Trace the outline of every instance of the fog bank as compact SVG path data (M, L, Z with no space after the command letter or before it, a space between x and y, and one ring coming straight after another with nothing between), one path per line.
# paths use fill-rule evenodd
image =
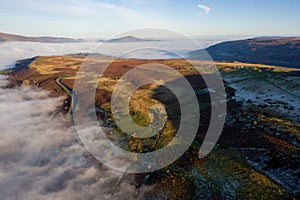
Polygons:
M122 173L107 168L93 158L77 140L74 134L74 128L69 125L68 120L59 115L54 116L53 114L58 105L62 102L63 98L49 98L47 92L28 87L19 87L21 88L7 89L0 88L0 122L1 126L0 131L0 193L1 199L112 199L131 199L137 191L132 180L127 176L124 178ZM8 83L1 77L0 82L0 87Z

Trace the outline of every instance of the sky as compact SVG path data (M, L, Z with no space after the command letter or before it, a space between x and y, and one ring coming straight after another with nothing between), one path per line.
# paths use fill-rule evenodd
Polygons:
M191 36L214 36L237 35L274 36L293 36L300 35L300 28L299 24L300 16L300 0L221 0L87 0L83 1L77 0L10 0L1 2L0 13L0 32L11 33L32 36L58 36L80 38L105 38L120 34L124 32L136 29L152 27L173 30Z

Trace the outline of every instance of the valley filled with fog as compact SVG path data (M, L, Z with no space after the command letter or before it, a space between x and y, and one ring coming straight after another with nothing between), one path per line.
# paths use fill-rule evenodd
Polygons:
M2 161L0 165L0 191L2 198L12 197L17 199L38 198L65 198L74 199L101 197L101 199L129 199L150 189L146 187L137 190L131 177L126 177L121 173L106 167L95 161L81 144L76 137L75 130L64 117L59 114L55 115L57 107L62 104L65 97L55 98L49 98L49 93L43 90L29 86L24 86L12 88L5 88L9 83L4 76L0 76L0 108L1 112L0 157ZM90 52L113 56L141 58L165 58L184 57L187 53L196 48L203 48L216 43L221 39L214 40L199 40L199 46L189 45L184 41L173 40L165 41L122 43L98 43L94 42L74 43L61 43L57 44L30 42L6 42L0 43L0 70L13 68L16 61L42 55L58 55L84 53ZM154 47L149 51L139 51L142 46ZM132 53L131 49L139 49Z
M68 43L49 43L27 42L4 42L0 43L0 69L12 68L17 60L19 60L39 56L72 54L93 52L94 53L100 53L105 55L121 57L128 57L152 59L185 57L188 52L201 48L205 48L212 45L225 40L225 38L216 38L212 39L198 39L194 40L200 45L194 45L196 44L183 39L179 40L174 39L157 41L145 42L110 43L96 42ZM141 47L149 47L154 49L145 51L140 51ZM123 55L134 49L137 51L131 53L130 56Z
M1 112L0 121L1 125L0 142L0 187L1 199L59 199L63 198L70 199L90 199L96 196L102 199L109 199L113 198L122 199L127 199L132 198L136 190L129 178L123 178L123 174L114 170L108 168L100 164L90 156L74 135L75 130L62 115L53 116L58 105L62 103L64 97L56 98L49 98L47 92L27 86L23 86L18 88L6 89L0 88L0 108ZM1 75L0 86L2 87L8 84Z

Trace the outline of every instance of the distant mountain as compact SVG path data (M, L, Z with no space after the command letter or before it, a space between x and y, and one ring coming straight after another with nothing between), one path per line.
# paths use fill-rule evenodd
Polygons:
M205 49L209 54L213 60L222 61L238 61L243 62L263 64L290 67L300 68L300 37L261 37L252 39L233 41L225 42L217 44ZM204 50L197 50L189 53L189 57L192 59L200 59L207 60L207 55Z
M160 40L148 39L143 39L131 36L124 36L126 37L122 37L109 40L104 41L104 42L113 43L120 43L135 42L147 42L154 41L158 41Z
M51 43L69 43L80 42L81 40L72 39L70 38L52 37L29 37L17 35L2 33L0 33L0 42L14 41L31 42Z

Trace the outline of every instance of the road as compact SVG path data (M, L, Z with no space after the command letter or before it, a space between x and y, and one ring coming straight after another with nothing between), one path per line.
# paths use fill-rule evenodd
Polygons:
M59 77L55 79L56 83L69 95L71 99L71 103L69 107L68 113L70 116L70 120L72 123L73 119L72 117L72 113L76 108L77 104L77 100L76 96L73 92L72 89L71 89L62 82L63 78L67 77L65 76L63 77Z

